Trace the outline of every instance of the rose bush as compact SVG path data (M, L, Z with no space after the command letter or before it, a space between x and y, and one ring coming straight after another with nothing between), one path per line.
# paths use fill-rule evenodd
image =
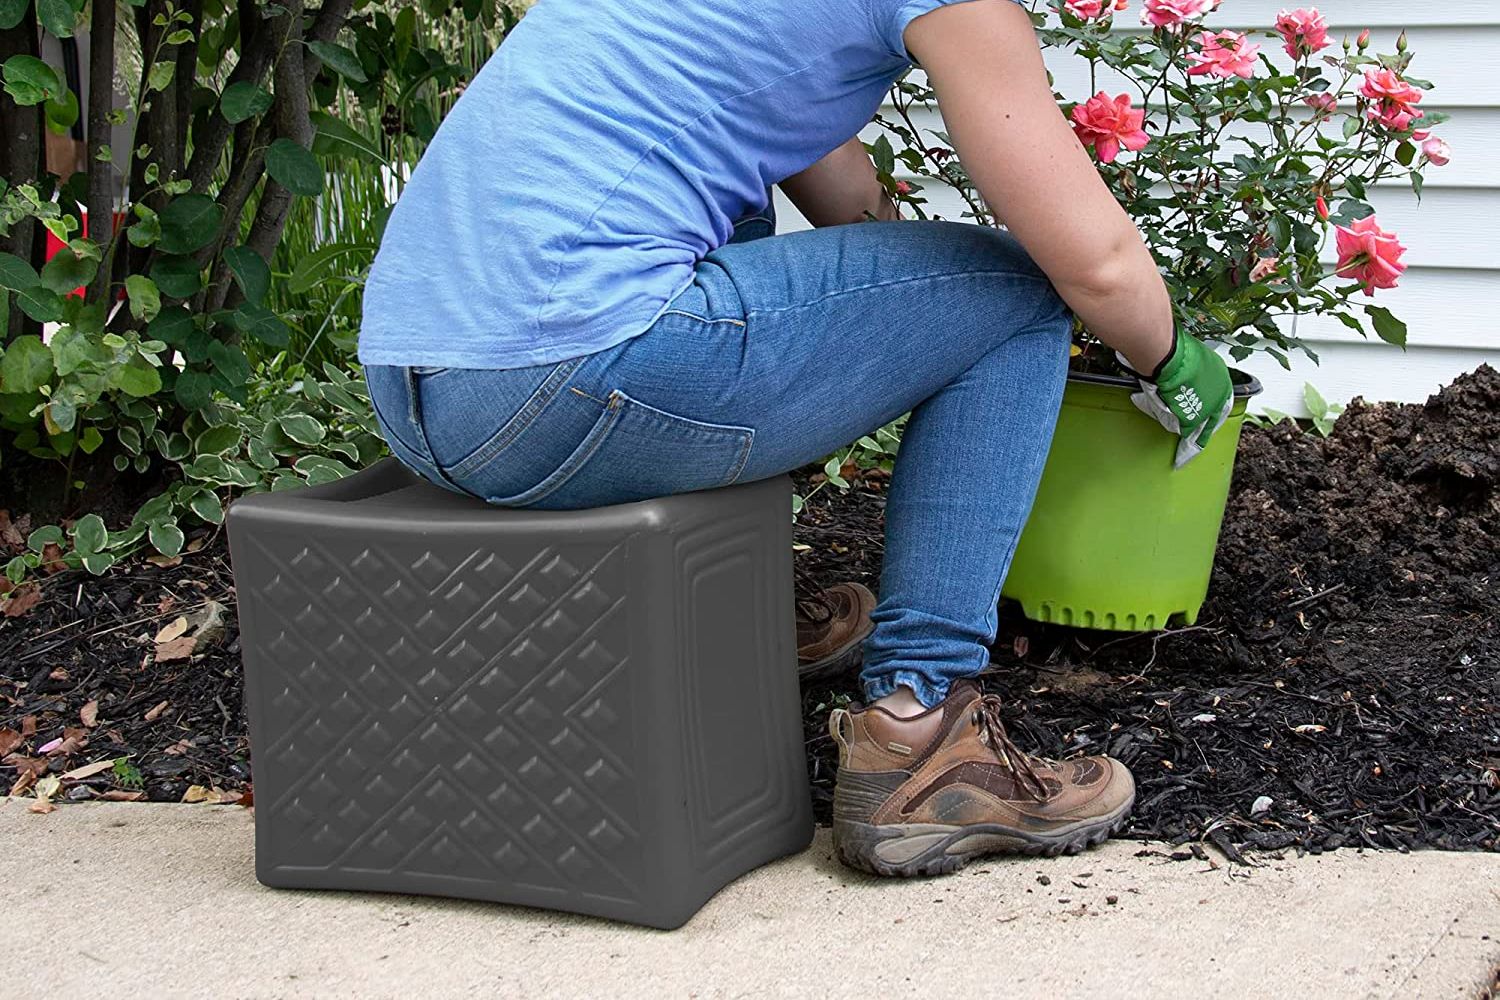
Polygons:
M1237 361L1263 349L1288 368L1291 351L1317 356L1296 334L1295 316L1326 314L1364 336L1368 326L1388 342L1404 346L1407 328L1387 308L1363 300L1396 285L1406 268L1398 236L1383 230L1367 198L1376 182L1405 179L1420 198L1425 168L1447 164L1453 152L1433 131L1447 116L1421 109L1431 84L1408 73L1414 57L1403 34L1393 53L1371 54L1369 31L1336 44L1317 8L1284 9L1272 25L1240 31L1204 29L1202 20L1221 0L1142 0L1140 19L1147 32L1122 33L1111 30L1130 4L1071 2L1032 5L1043 47L1087 63L1094 94L1057 94L1058 102L1120 203L1137 220L1170 288L1181 329L1226 346ZM930 204L921 185L896 186L898 168L952 187L963 196L967 217L984 224L1002 224L983 202L943 131L918 128L918 112L935 109L934 94L909 76L892 91L896 115L879 119L887 133L870 148L895 198L925 219ZM1331 242L1337 262L1323 263Z

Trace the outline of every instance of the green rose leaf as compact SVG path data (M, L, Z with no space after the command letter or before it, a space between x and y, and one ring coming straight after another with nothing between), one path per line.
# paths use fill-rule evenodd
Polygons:
M367 83L368 78L356 54L351 50L335 42L313 41L307 43L309 49L322 60L324 64L338 74L355 83Z
M54 372L52 351L38 337L28 335L17 338L5 346L4 355L0 360L0 389L9 394L31 393L47 384Z
M110 376L111 383L128 395L140 398L148 397L160 391L162 387L161 377L156 368L137 355L131 358L129 362L112 370Z
M323 170L310 151L291 139L282 138L275 141L267 150L265 156L266 168L271 177L294 194L314 198L322 193L324 184Z
M88 365L102 365L109 360L110 355L101 345L88 335L73 326L65 326L52 336L48 344L58 376L66 376Z
M74 543L80 554L87 555L98 552L105 546L108 534L104 521L96 514L87 514L76 523L73 530Z
M313 445L321 442L326 435L325 427L314 417L303 414L289 414L279 417L277 422L281 429L291 440L304 445Z
M159 246L162 251L171 254L187 254L196 251L209 243L217 233L222 221L223 210L214 200L203 194L190 193L174 199L160 214L162 234Z
M1387 308L1378 306L1366 306L1365 311L1371 317L1377 335L1385 342L1405 348L1407 344L1408 326L1392 314Z
M263 114L270 109L274 100L273 95L261 87L248 81L242 81L227 87L220 99L220 111L228 122L236 124Z
M24 291L42 284L40 276L28 262L12 254L0 252L0 287L14 291Z
M150 270L150 277L164 295L178 299L189 299L202 288L201 272L195 260L187 256L165 256L156 258Z
M156 283L146 276L140 275L130 275L125 282L131 313L137 319L149 323L157 317L161 310L161 297Z
M151 544L163 555L170 557L180 554L185 542L185 536L177 525L167 522L158 522L150 525L148 529L148 537Z
M63 248L57 252L43 268L40 277L43 285L54 292L64 295L88 284L98 272L98 261L76 255L70 248Z
M271 276L269 267L263 258L253 250L245 246L237 246L224 251L224 260L231 270L247 300L257 304L261 303L269 291Z
M20 106L33 106L60 95L64 89L56 72L42 60L29 55L16 55L7 59L0 71L3 76L5 92Z

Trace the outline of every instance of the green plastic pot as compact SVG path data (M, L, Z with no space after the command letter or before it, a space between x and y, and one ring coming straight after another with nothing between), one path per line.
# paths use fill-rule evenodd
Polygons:
M1025 528L1002 593L1017 601L1031 620L1105 630L1146 631L1195 622L1206 597L1248 400L1263 390L1255 378L1236 372L1236 402L1227 424L1196 459L1180 470L1172 468L1177 440L1129 401L1137 385L1128 379L1074 373L1069 379L1051 451L1031 516Z

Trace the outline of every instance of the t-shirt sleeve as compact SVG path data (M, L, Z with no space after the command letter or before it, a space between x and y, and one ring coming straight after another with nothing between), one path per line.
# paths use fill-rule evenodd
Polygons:
M872 7L876 29L889 52L898 58L907 59L908 53L904 41L904 32L908 25L918 17L944 6L968 2L972 0L868 0ZM1015 0L1015 2L1024 4L1024 0Z

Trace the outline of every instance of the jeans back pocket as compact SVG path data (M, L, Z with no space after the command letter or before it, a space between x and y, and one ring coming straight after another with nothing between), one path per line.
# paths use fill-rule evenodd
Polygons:
M557 469L532 488L514 496L489 498L491 503L509 507L529 506L545 509L579 509L604 506L730 485L738 479L749 456L755 432L752 428L710 423L686 418L646 404L617 389L610 393L601 415L575 450Z

